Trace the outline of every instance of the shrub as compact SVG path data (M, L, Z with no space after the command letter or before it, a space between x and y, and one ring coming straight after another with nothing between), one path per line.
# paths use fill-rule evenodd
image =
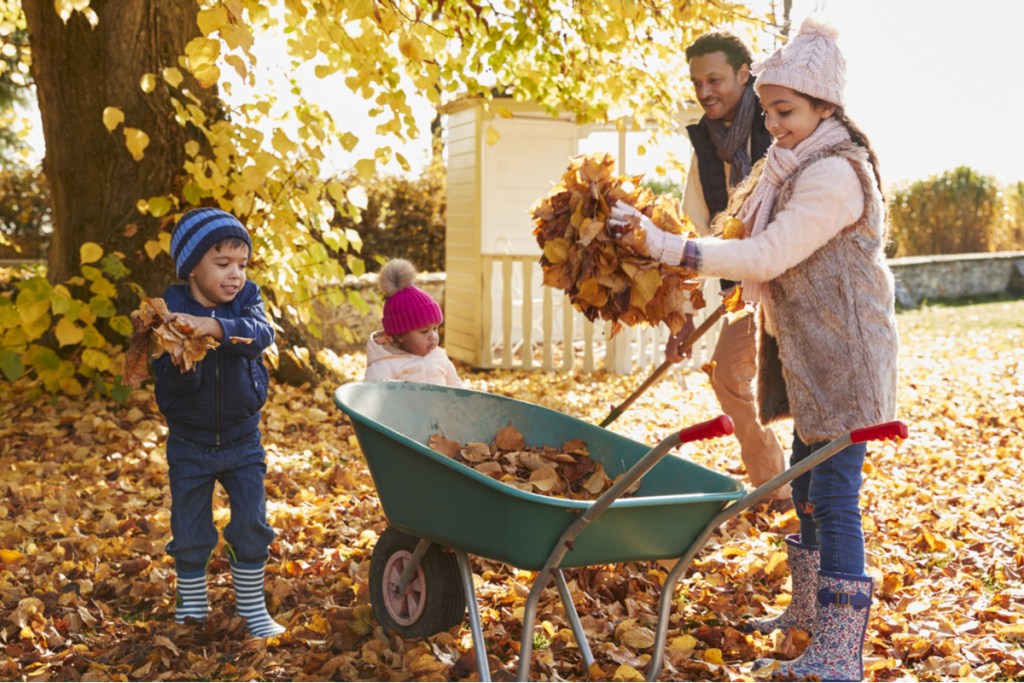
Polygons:
M897 187L891 195L889 203L890 220L896 256L969 253L990 251L996 248L995 233L1003 210L998 183L993 177L982 175L967 166L961 166L936 176Z
M1024 181L1018 181L1003 188L1002 196L1003 212L995 236L993 248L1000 251L1014 251L1024 249Z
M44 259L51 230L51 212L48 186L41 169L16 165L0 169L0 259Z
M641 182L641 186L651 189L656 195L666 195L674 197L681 200L683 196L683 187L670 178L664 177L655 177L650 179L646 178Z
M353 175L340 181L346 189L361 184L366 188L367 204L358 223L347 215L339 212L335 219L336 227L355 230L362 239L362 252L349 251L365 259L367 270L372 272L379 269L379 264L389 259L399 257L409 259L420 272L439 272L445 269L445 239L446 185L443 161L438 155L417 179L403 176L383 176L365 184Z

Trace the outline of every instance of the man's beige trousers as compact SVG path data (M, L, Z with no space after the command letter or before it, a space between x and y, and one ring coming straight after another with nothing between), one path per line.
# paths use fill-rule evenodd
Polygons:
M722 326L712 359L715 363L711 383L724 413L732 418L741 450L741 457L752 485L758 487L786 469L785 457L778 440L772 429L758 423L754 392L756 362L755 315L747 315ZM768 500L783 500L790 498L790 486L786 485L769 496Z

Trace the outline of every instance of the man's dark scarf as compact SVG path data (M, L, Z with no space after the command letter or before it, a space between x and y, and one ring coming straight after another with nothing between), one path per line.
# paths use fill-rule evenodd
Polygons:
M757 98L753 88L753 80L751 78L744 90L731 126L727 127L722 119L713 120L705 118L705 122L716 150L718 158L732 167L729 176L729 185L733 187L749 175L751 168L751 161L748 149L748 143L757 109Z

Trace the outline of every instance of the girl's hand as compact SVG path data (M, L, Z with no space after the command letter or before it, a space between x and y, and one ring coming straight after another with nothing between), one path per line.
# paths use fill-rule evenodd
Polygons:
M199 336L210 336L219 341L223 339L223 329L217 319L210 317L203 317L182 313L174 313L173 320L181 321L196 331Z
M646 256L670 265L679 265L682 259L682 252L687 239L681 235L674 235L659 228L646 216L630 205L619 200L612 206L607 223L614 231L617 239L621 244L642 256Z
M607 223L618 241L624 246L642 256L657 258L651 252L647 235L651 229L657 230L656 226L647 217L632 206L620 200L611 207Z

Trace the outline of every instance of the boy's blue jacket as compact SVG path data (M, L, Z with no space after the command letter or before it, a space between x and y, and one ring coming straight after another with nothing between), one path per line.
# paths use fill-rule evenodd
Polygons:
M166 420L171 434L204 445L216 447L234 442L258 429L261 409L266 399L269 381L268 371L262 360L262 352L274 342L274 331L267 318L257 284L247 280L243 288L231 302L209 309L192 298L188 284L172 284L162 296L170 312L218 318L225 334L218 348L210 351L191 371L183 373L172 363L168 353L154 361L155 389L157 403ZM252 339L251 343L232 343L231 337Z

